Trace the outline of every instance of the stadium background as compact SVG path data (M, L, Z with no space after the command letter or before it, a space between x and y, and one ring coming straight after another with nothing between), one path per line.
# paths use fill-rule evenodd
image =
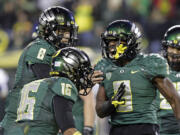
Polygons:
M77 22L79 26L79 39L78 46L80 46L91 56L92 63L96 63L97 60L101 58L100 41L100 36L107 24L114 20L119 19L128 19L132 21L137 23L141 30L143 34L141 48L142 51L148 53L153 53L151 52L159 53L161 49L160 44L162 38L164 33L169 27L176 24L180 24L180 0L1 0L0 3L0 68L4 69L9 77L8 86L10 90L14 82L14 77L18 60L23 48L33 39L34 34L36 27L38 23L38 18L42 10L43 10L50 6L54 5L58 5L66 7L74 12L75 17ZM3 116L3 109L4 103L2 100L0 103L0 121ZM4 79L0 74L0 80Z

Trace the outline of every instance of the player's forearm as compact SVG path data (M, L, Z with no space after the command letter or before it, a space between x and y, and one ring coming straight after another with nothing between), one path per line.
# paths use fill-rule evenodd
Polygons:
M115 110L115 109L114 105L111 104L111 101L106 101L102 103L97 103L96 105L96 109L97 115L101 118L103 118L112 114Z
M171 106L177 119L180 119L180 97L176 90L175 89L173 85L169 79L165 79L166 89L167 90L165 94L166 99L167 99ZM168 92L171 91L171 93Z
M107 100L107 99L105 91L104 86L100 86L98 92L96 99L96 109L97 115L101 118L103 118L110 115L110 113L111 115L114 110L115 112L115 108L113 104L112 106L111 100Z
M180 96L176 95L177 96L174 96L172 100L170 102L172 108L177 119L178 120L180 120Z
M167 78L156 78L155 80L157 88L158 88L161 93L166 99L170 104L172 108L177 119L180 119L180 97L174 87L171 81L172 80L170 80Z
M87 96L85 101L84 99L84 126L94 127L95 115L95 105L94 101L95 103L94 99L93 94L91 91L88 96Z

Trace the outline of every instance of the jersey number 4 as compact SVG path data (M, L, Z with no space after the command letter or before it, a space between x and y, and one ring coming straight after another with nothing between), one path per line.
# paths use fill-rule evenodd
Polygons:
M114 92L115 94L118 89L121 83L122 83L123 81L126 86L126 90L122 98L123 100L124 98L125 102L123 105L119 105L116 111L119 112L129 112L133 111L132 100L132 94L131 89L130 80L125 80L121 81L115 81L114 80L113 85Z

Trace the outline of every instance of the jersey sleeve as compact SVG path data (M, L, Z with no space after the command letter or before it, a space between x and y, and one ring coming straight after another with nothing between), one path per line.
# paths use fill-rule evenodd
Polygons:
M54 53L55 53L55 49L49 44L45 41L41 40L37 40L39 41L35 41L31 43L30 47L27 48L26 55L26 61L29 65L37 63L48 64L48 66L51 62L51 58Z
M52 90L55 94L63 97L74 102L77 100L78 95L78 91L74 84L69 79L65 78L60 78L53 84L52 89Z
M101 70L99 71L103 72L103 76L104 80L99 84L103 86L104 86L104 85L107 75L105 74L110 73L117 69L117 67L113 62L112 64L111 60L104 58L102 59L96 64L95 69L96 70Z
M152 54L148 56L147 55L147 59L146 57L144 62L145 64L146 62L145 67L143 70L145 71L145 73L150 80L151 80L155 77L167 77L169 74L169 67L166 60L161 56L158 54Z

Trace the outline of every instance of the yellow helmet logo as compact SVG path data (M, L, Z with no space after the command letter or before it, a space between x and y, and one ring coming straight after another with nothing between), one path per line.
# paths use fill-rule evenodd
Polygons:
M117 59L121 56L120 55L124 53L127 48L126 46L123 46L123 44L121 44L117 46L116 49L116 54L114 56L115 59Z
M53 58L57 57L60 53L61 51L62 50L58 50L52 57Z

